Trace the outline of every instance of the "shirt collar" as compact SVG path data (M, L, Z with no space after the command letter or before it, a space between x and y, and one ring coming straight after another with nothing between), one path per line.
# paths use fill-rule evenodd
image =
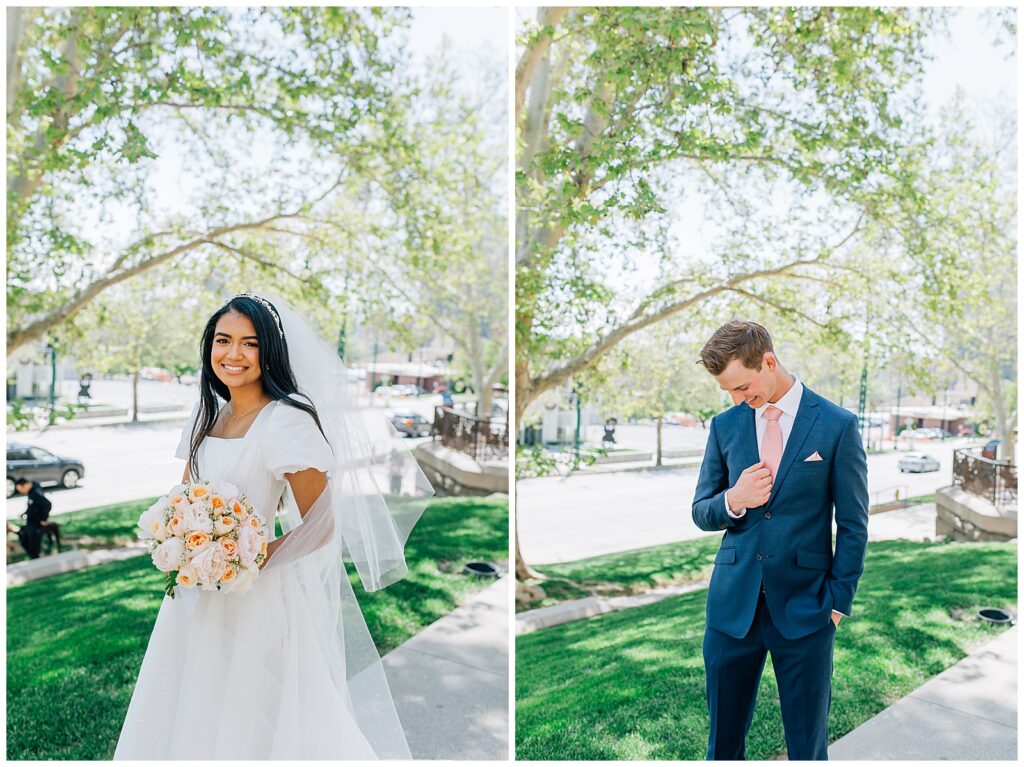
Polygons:
M765 411L769 405L772 405L791 417L795 417L802 397L803 386L798 377L793 373L794 383L786 393L775 403L767 403L756 409L755 413L758 418L763 417Z

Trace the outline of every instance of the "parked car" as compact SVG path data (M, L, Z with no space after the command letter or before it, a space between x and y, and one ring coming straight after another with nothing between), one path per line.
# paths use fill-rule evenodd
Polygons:
M934 439L936 436L930 428L911 428L903 431L899 436L912 439Z
M904 455L898 462L898 467L901 472L928 472L937 471L941 468L938 460L928 454L915 452Z
M391 417L391 421L397 431L408 437L430 436L432 432L433 422L427 419L419 413L411 412L396 412Z
M84 465L76 459L60 457L42 448L25 444L9 444L7 448L7 497L11 497L17 493L14 484L17 478L23 477L37 484L54 483L68 489L75 487L84 475Z

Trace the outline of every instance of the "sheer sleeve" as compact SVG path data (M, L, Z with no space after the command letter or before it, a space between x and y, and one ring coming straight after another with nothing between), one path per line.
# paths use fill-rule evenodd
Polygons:
M198 417L200 403L198 400L193 407L191 414L186 424L183 429L177 449L175 453L175 457L187 461L189 457L193 427Z
M310 414L283 402L277 402L265 435L268 468L277 480L284 479L284 474L315 468L330 475L334 460L331 448Z

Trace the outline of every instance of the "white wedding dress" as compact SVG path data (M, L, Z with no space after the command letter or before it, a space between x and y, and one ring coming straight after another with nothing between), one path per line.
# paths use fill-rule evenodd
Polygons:
M356 711L345 674L346 652L339 635L317 629L317 602L304 600L301 561L263 571L250 590L241 594L195 591L163 599L116 749L114 759L346 759L407 758L408 748L377 660L373 681L378 710ZM275 400L263 408L242 439L205 438L198 451L201 479L232 482L246 493L273 537L275 512L281 500L294 505L284 473L314 467L327 472L332 465L331 451L310 415ZM187 459L192 421L184 429L176 457ZM359 610L343 617L366 631ZM345 575L340 587L350 589Z

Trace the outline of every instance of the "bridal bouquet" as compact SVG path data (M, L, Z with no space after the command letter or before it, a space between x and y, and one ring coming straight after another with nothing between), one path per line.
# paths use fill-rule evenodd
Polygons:
M244 494L232 483L204 481L177 485L142 514L139 520L139 537L150 544L153 562L157 569L166 574L165 593L173 598L176 587L243 592L251 587L267 554L267 530Z

